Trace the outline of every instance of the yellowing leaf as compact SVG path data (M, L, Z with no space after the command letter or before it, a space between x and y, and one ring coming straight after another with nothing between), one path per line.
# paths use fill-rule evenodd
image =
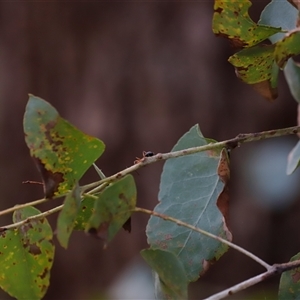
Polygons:
M277 42L274 54L275 56L275 60L279 67L282 68L284 67L286 63L289 58L294 56L300 54L300 29L296 29L288 33L282 40Z
M229 58L229 62L235 67L237 76L246 83L253 85L254 89L255 89L268 100L274 100L277 96L277 85L278 73L279 69L275 62L274 53L275 45L263 46L259 45L250 48L244 49L233 55Z
M250 47L255 45L266 39L270 36L278 32L281 32L281 29L263 25L259 25L252 21L252 20L249 16L248 11L251 5L251 2L247 0L232 0L228 1L220 0L215 0L214 8L213 23L213 31L216 35L220 35L230 39L233 45L238 48L245 47Z
M24 130L26 143L30 150L31 155L35 161L43 179L45 196L48 198L65 193L73 188L75 182L79 180L87 170L103 152L105 147L102 141L84 134L62 118L59 115L55 108L45 101L40 98L30 95L24 118Z
M0 285L3 290L19 300L30 300L40 299L44 296L49 285L50 271L53 262L54 254L54 246L52 242L52 229L45 218L29 221L16 229L4 231L0 235ZM27 207L14 212L13 219L14 223L27 219L28 217L41 213L33 207Z

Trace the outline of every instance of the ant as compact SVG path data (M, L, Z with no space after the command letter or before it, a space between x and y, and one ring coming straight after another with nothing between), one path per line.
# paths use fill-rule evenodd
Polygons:
M155 155L154 152L150 151L143 151L143 157L141 158L136 157L136 161L135 159L134 164L136 164L142 162L143 162L146 157L150 157Z

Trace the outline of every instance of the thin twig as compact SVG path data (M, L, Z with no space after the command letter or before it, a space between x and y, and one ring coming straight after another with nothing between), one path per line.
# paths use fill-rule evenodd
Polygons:
M223 299L234 294L243 290L260 282L266 280L266 279L275 275L279 275L286 271L293 269L294 269L300 266L300 260L295 260L297 261L292 261L287 263L279 264L275 264L270 267L267 271L237 284L227 289L220 292L209 297L204 299L205 300L216 300Z
M30 206L34 206L45 202L49 200L45 198L44 198L42 199L41 199L30 202L23 204L18 204L13 207L0 211L0 216L3 215L14 212L16 210Z
M140 212L144 213L164 219L166 221L170 221L176 223L177 225L185 227L214 239L223 243L245 255L252 259L261 265L268 270L272 267L264 261L255 255L241 247L231 242L213 234L189 224L181 221L175 218L162 214L158 213L154 211L142 208L137 207L132 211L136 212Z
M300 125L292 127L274 130L265 131L256 133L240 134L234 138L220 142L211 143L207 144L207 145L189 148L182 150L166 153L157 153L156 155L148 157L144 157L140 159L138 163L131 166L113 175L96 182L82 186L82 190L85 191L98 186L105 182L109 183L119 179L130 173L139 169L147 165L160 161L192 154L205 151L222 148L233 149L240 146L241 144L246 143L277 137L294 134L300 133Z
M22 204L18 204L10 208L0 211L0 216L11 213L19 209L27 207L32 206L38 205L46 202L50 200L51 199L50 198L41 198L43 199L34 200L34 201ZM68 193L61 194L57 196L54 196L51 200L52 200L64 197L71 191L66 192Z
M56 207L52 209L51 209L39 214L31 216L21 221L5 226L1 227L2 230L6 230L16 228L21 226L24 224L29 222L30 221L40 219L48 216L56 212L60 211L63 207L63 205L61 205Z
M31 216L19 222L0 227L0 231L16 228L32 220L37 220L48 216L54 213L58 212L62 209L64 205L63 204L54 208L41 213L36 215ZM13 210L11 211L15 211L19 209L26 207L30 205L19 205L12 208ZM94 197L96 201L97 197L94 196L90 194L83 194L82 196L82 200L83 200L85 195L89 196L90 197ZM37 203L40 200L36 200ZM49 199L45 199L43 200L47 200ZM32 201L31 204L33 203Z
M165 154L159 153L153 156L149 157L144 157L140 159L138 163L131 166L113 175L87 185L82 186L81 189L82 192L95 188L95 190L90 191L90 193L99 191L104 183L108 184L117 180L123 177L128 174L133 172L149 164L155 163L155 162L192 154L209 150L217 149L222 148L233 149L240 146L243 143L251 142L270 138L293 134L300 132L300 126L296 126L287 128L267 131L260 132L258 133L240 134L235 138L220 142L212 143L202 146L189 148L183 150L166 153ZM10 213L18 209L39 204L47 201L50 199L40 199L27 203L15 206L2 211L0 211L0 216L5 214ZM57 196L57 199L66 195L66 194ZM39 217L39 214L33 217ZM45 214L48 214L46 210Z

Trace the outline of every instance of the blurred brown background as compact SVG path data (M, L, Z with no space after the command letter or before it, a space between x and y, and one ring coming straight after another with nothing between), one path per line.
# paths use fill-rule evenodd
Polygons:
M233 137L240 133L252 132L296 125L296 104L291 96L284 80L280 78L279 89L280 97L273 103L268 102L236 78L233 68L226 60L233 53L228 42L213 35L211 28L214 1L148 2L29 2L25 1L7 2L1 1L0 6L0 128L1 137L0 158L0 179L1 209L42 197L42 192L38 186L21 185L24 180L39 180L39 175L30 157L24 141L22 122L28 92L41 97L54 105L63 116L82 130L103 140L106 145L106 152L97 163L107 176L132 164L136 156L141 156L143 149L158 152L168 152L182 135L198 122L205 136L220 140ZM272 205L260 206L263 196L255 194L257 173L249 174L247 166L254 165L265 142L244 146L232 152L231 213L231 226L235 242L271 263L286 261L300 250L297 228L299 217L299 201L298 191L291 195L291 203L283 209L274 209ZM145 236L146 216L133 215L133 233L121 232L105 251L101 242L79 233L73 234L68 251L58 246L51 278L51 285L45 299L108 299L107 291L117 277L147 245ZM259 266L231 249L199 282L191 285L190 297L197 300L256 274L262 270ZM162 164L148 166L135 175L138 188L138 206L153 208L157 202L158 187ZM260 292L265 300L275 291L278 277L238 295L237 299L258 297ZM260 11L268 1L255 1L251 11L253 17L257 20ZM83 182L90 182L98 177L92 169ZM288 150L296 143L296 138L278 140L289 145ZM269 150L270 165L277 165L277 160ZM1 226L10 223L10 216L1 217ZM0 299L11 299L3 293ZM50 221L55 224L55 216ZM264 183L265 176L259 182Z

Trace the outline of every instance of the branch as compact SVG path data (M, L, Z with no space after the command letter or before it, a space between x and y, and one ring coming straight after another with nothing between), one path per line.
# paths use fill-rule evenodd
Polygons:
M25 224L32 220L35 220L43 218L48 216L56 212L60 211L63 207L63 204L52 209L46 211L42 213L32 216L29 217L21 221L5 226L1 227L1 231L7 230L10 229L16 228Z
M3 215L14 212L16 210L30 206L32 206L40 204L45 202L49 199L42 198L44 199L41 199L30 202L23 204L18 204L13 207L0 211L0 216Z
M147 165L160 161L205 151L222 148L231 149L238 147L243 143L251 142L271 138L294 134L300 132L300 126L296 126L294 127L260 132L258 133L240 134L236 137L231 139L220 142L212 143L202 146L189 148L183 150L166 153L165 154L159 153L150 157L144 157L137 163L113 175L87 185L80 187L82 192L89 190L91 190L87 193L92 194L100 191L110 183L115 181ZM15 206L2 211L0 211L0 216L14 211L18 209L39 204L50 200L46 198ZM58 206L59 210L53 209L32 217L33 219L45 216L42 214L48 215L54 212L61 210L62 206ZM57 195L56 199L67 195L66 194L62 195ZM15 224L7 225L9 226L17 227ZM2 229L7 228L7 226L3 226Z
M256 276L246 280L227 289L219 293L215 294L214 295L204 299L205 300L218 300L234 294L245 289L269 278L275 275L279 275L286 271L293 269L294 269L300 266L300 260L290 262L281 264L275 264L270 267L267 271Z
M255 255L241 247L231 242L213 234L189 224L181 221L175 218L162 214L158 213L154 211L142 208L137 207L132 211L136 212L140 212L144 213L164 219L166 221L170 221L176 223L177 225L185 227L202 234L221 242L238 251L242 253L255 261L261 265L268 270L272 268L272 266L268 264L264 261Z
M19 209L24 208L29 206L33 206L44 203L50 200L49 198L41 198L43 199L34 200L34 201L22 204L18 204L10 208L0 211L0 216L10 213L11 213ZM60 198L65 197L70 191L67 193L61 194L50 199L52 200Z
M96 182L82 186L82 190L85 191L98 186L106 182L109 183L119 179L130 173L139 169L147 165L160 161L192 154L205 151L216 149L225 148L231 150L238 147L242 144L271 138L294 134L300 133L300 126L292 127L274 130L266 131L255 133L244 134L240 134L234 138L220 142L211 143L207 144L207 145L189 148L183 150L166 153L159 153L153 156L147 157L144 156L138 163L131 166L113 175Z
M31 216L21 221L4 226L0 226L0 232L10 229L13 229L23 225L24 224L28 222L33 220L37 220L43 218L60 211L61 210L62 210L64 204L63 204L56 207L36 215ZM21 205L17 205L9 209L5 210L6 213L15 211L22 208L23 208L34 205L32 203L39 204L49 200L49 199L44 198L46 199L42 199L31 202ZM67 194L63 194L56 197L57 198L64 196ZM84 197L84 195L88 195L93 198L93 195L89 194L83 194ZM96 196L95 199L96 201Z
M205 300L218 300L234 294L267 279L272 276L279 275L286 271L300 267L300 260L293 261L286 263L270 265L265 262L258 257L237 245L230 242L226 240L201 229L179 220L166 215L162 214L146 209L136 207L133 211L136 212L140 212L144 213L164 219L166 221L170 221L175 223L180 226L183 226L190 229L212 238L219 241L240 252L252 259L267 269L267 271L256 276L246 280L212 296L204 299Z

